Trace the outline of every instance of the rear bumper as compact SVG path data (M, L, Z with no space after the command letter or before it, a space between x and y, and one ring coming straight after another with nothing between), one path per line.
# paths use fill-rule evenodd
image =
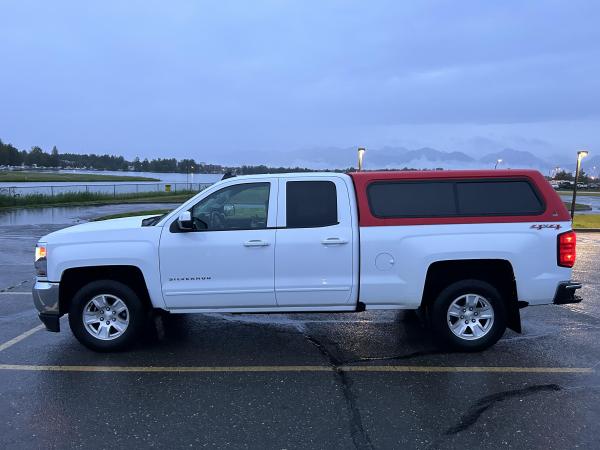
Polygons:
M554 297L553 304L565 304L578 303L582 301L582 297L575 295L576 290L581 288L583 284L573 281L567 282L561 282L558 286Z
M32 290L34 305L39 312L39 317L49 331L57 332L60 331L60 326L59 321L60 317L59 304L59 283L37 281L36 282Z

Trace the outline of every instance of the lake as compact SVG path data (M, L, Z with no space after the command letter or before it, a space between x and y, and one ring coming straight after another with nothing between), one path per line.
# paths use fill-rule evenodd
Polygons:
M174 173L134 172L106 171L71 170L60 170L59 173L72 173L83 174L139 176L159 179L159 182L103 181L77 182L0 182L0 195L20 195L37 194L54 195L60 193L89 191L110 194L159 191L165 191L165 184L171 184L172 191L183 190L200 190L201 185L212 184L222 178L223 174L196 174Z
M577 211L577 214L600 214L600 196L584 195L578 195L576 199L576 203L581 204L588 205L593 209L586 211ZM572 195L560 195L561 199L568 204L567 208L570 209L572 199Z

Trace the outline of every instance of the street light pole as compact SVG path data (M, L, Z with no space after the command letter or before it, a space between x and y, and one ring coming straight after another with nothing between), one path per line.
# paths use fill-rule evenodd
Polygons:
M358 171L362 171L363 161L364 154L366 150L364 149L366 148L358 148Z
M575 179L573 191L572 201L571 208L571 218L573 221L575 210L577 187L581 165L581 160L588 155L588 151L577 151L577 159Z
M494 169L496 170L498 165L501 163L502 163L503 160L501 159L497 159L497 161L496 161Z

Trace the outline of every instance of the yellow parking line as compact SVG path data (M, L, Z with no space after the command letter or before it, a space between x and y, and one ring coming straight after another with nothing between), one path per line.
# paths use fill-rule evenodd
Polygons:
M331 366L315 365L293 366L184 366L180 367L174 366L118 366L52 365L0 364L0 370L29 371L83 372L114 372L179 373L227 373L240 372L244 373L261 372L331 372L337 369ZM427 366L392 366L381 365L377 366L340 366L337 370L348 372L409 372L432 373L464 372L493 373L558 373L589 374L594 373L594 368L546 367L467 367Z
M97 366L65 365L32 365L10 364L0 364L0 370L48 371L83 372L330 372L335 370L330 366L184 366L180 367L174 366Z
M37 326L6 342L0 345L0 352L16 344L29 336L42 329L45 327L43 324L41 324Z
M457 367L449 366L387 366L345 366L340 369L351 372L428 372L432 373L439 372L470 372L501 373L594 373L594 368L549 367L513 367L491 366L472 367L468 366Z

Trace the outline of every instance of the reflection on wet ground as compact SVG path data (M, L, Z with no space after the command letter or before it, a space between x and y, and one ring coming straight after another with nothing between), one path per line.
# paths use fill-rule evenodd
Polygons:
M76 206L54 207L34 208L12 209L0 210L0 226L7 226L39 224L58 225L73 225L91 220L98 217L132 211L145 211L161 209L175 209L180 203L133 203L131 204L122 204L91 206Z

